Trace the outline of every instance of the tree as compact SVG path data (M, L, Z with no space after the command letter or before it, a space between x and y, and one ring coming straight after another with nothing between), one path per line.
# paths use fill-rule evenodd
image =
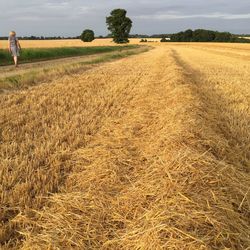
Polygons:
M228 32L217 32L215 37L215 41L218 42L230 41L233 37L232 34L231 34Z
M91 42L95 39L94 32L94 31L87 29L83 31L80 37L82 41L87 42Z
M130 18L126 16L127 12L126 10L122 9L115 9L110 13L111 15L105 19L108 27L108 30L111 32L114 42L119 43L128 43L129 41L128 39L130 31L132 27L132 22Z
M184 34L184 39L182 39L186 42L190 42L193 36L193 31L190 29L189 29L185 31Z
M200 29L198 29L193 32L193 37L192 41L197 42L210 42L214 41L215 37L215 31L206 30Z

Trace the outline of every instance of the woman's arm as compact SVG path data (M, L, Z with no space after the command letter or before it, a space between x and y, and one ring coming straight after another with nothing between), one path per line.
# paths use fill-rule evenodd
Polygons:
M10 40L10 38L8 41L8 49L11 54L11 52Z
M21 51L21 46L19 41L20 40L16 39L17 46Z

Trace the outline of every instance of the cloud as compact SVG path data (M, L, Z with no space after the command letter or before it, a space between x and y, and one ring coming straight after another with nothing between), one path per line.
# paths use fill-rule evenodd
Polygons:
M93 10L93 8L89 6L78 4L78 2L73 0L72 2L68 1L53 1L49 0L38 3L38 1L32 2L34 3L27 4L28 0L24 0L23 4L19 4L17 8L11 5L9 6L8 11L1 14L1 18L4 18L5 20L18 21L46 22L50 21L65 22L68 20L79 18L83 16L90 15Z
M105 22L105 18L113 8L123 8L127 10L129 15L133 20L133 33L145 33L149 34L156 33L165 33L178 31L187 28L193 28L197 27L231 31L232 32L239 32L250 33L249 19L250 19L250 0L240 0L236 1L232 0L191 0L187 1L179 0L172 1L168 0L94 0L4 0L0 0L0 8L1 12L0 19L0 36L4 34L8 34L9 30L16 29L19 34L26 35L34 34L35 35L77 35L85 28L90 28L95 30L97 34L104 35L108 33Z
M226 19L230 20L239 19L250 19L250 13L242 14L238 14L220 13L200 14L183 14L176 12L169 12L165 14L156 14L142 15L134 16L134 18L139 19L144 19L153 20L153 19L157 20L184 19L201 18Z

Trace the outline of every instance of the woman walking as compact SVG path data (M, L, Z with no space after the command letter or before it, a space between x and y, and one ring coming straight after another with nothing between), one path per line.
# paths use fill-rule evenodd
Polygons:
M16 35L15 31L11 31L9 35L9 51L13 57L15 65L15 67L18 67L18 57L20 56L20 52L21 48L20 44L17 38L16 39Z

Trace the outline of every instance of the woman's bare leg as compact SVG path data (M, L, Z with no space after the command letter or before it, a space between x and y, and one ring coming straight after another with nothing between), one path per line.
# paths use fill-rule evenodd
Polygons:
M14 56L14 61L16 68L18 65L18 57L16 56Z

